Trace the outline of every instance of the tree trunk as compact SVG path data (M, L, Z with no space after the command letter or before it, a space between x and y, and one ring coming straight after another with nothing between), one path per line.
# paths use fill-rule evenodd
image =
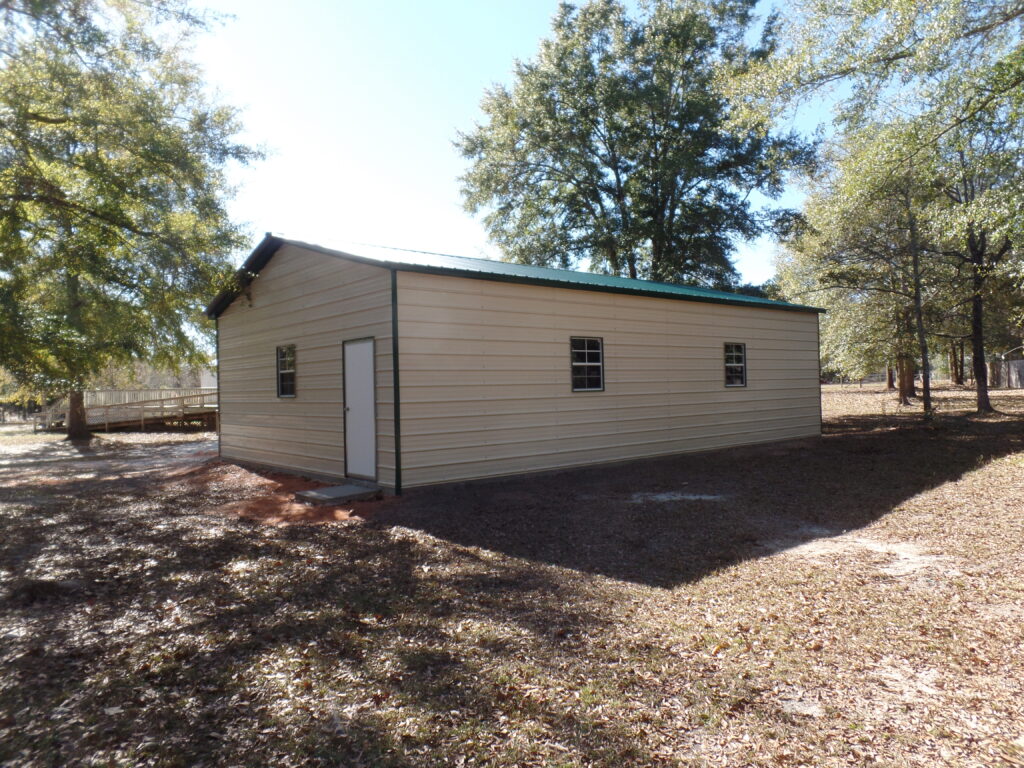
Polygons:
M910 398L915 397L914 374L914 367L912 361L909 356L901 355L897 359L898 402L902 405L911 405Z
M83 387L84 382L80 379L73 380L76 386L69 392L68 408L66 420L67 434L67 439L74 441L85 440L90 440L92 436L87 424L85 409ZM75 331L82 332L84 328L82 316L82 304L80 296L80 281L77 274L69 273L66 277L68 308L66 317L68 326Z
M989 381L989 388L998 388L1003 386L1002 375L1002 365L998 361L994 361L988 365Z
M962 344L955 341L951 341L950 356L950 372L951 382L956 385L964 385L963 357L963 351Z
M895 372L893 367L890 365L886 367L886 388L889 392L896 388L895 381Z
M67 439L72 440L90 440L92 435L87 425L84 398L83 390L74 390L69 393L69 402L67 414Z
M922 368L922 405L924 415L929 418L932 414L931 388L930 381L930 358L923 316L922 281L920 259L920 247L916 222L908 189L907 200L911 257L913 276L914 321Z
M985 357L984 310L984 306L982 293L983 281L979 266L975 265L973 280L973 293L971 301L971 334L972 366L975 382L977 413L981 414L995 412L989 400L987 367Z

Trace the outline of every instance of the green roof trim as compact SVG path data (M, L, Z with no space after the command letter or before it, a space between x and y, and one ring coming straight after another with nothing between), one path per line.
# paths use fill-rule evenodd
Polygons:
M344 259L367 263L395 270L603 292L626 294L788 311L821 313L824 309L699 287L656 282L608 275L417 251L360 245L350 250L336 250L309 243L273 236L268 233L237 272L236 279L239 289L222 291L205 310L210 317L218 317L281 247L289 245Z

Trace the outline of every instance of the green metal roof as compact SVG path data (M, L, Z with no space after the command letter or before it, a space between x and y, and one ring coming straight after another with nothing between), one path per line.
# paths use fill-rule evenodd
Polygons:
M803 312L823 312L823 309L700 287L664 283L607 275L418 251L363 245L337 250L268 234L239 270L239 281L244 286L254 277L280 247L290 245L345 259L374 264L390 269L520 283L714 303ZM237 295L238 291L225 291L212 301L206 312L212 317L218 316Z

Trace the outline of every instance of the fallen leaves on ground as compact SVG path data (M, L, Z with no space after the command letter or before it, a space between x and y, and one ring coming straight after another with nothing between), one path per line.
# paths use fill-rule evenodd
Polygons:
M994 393L1000 417L969 418L970 392L939 390L940 416L926 424L910 411L879 408L889 397L875 388L825 388L825 437L516 479L416 490L397 500L340 508L316 525L291 508L291 493L307 481L217 463L209 436L109 436L84 449L6 427L0 435L0 761L12 765L717 766L1018 766L1024 723L1024 516L1024 393Z

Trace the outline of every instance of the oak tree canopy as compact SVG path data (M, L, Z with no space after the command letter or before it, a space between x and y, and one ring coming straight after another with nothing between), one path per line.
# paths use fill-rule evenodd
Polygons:
M730 104L715 84L723 70L742 69L768 54L768 49L743 42L752 18L754 0L662 2L646 3L634 19L617 0L593 0L578 7L564 4L554 19L552 37L543 41L534 60L516 63L512 85L491 87L482 102L484 121L458 138L456 145L470 164L462 180L467 209L482 213L489 236L511 261L570 267L585 259L597 271L663 281L719 286L734 285L737 275L730 259L736 238L752 238L787 223L790 212L754 209L750 196L755 190L770 197L781 193L786 170L811 159L809 147L794 136L730 128Z

